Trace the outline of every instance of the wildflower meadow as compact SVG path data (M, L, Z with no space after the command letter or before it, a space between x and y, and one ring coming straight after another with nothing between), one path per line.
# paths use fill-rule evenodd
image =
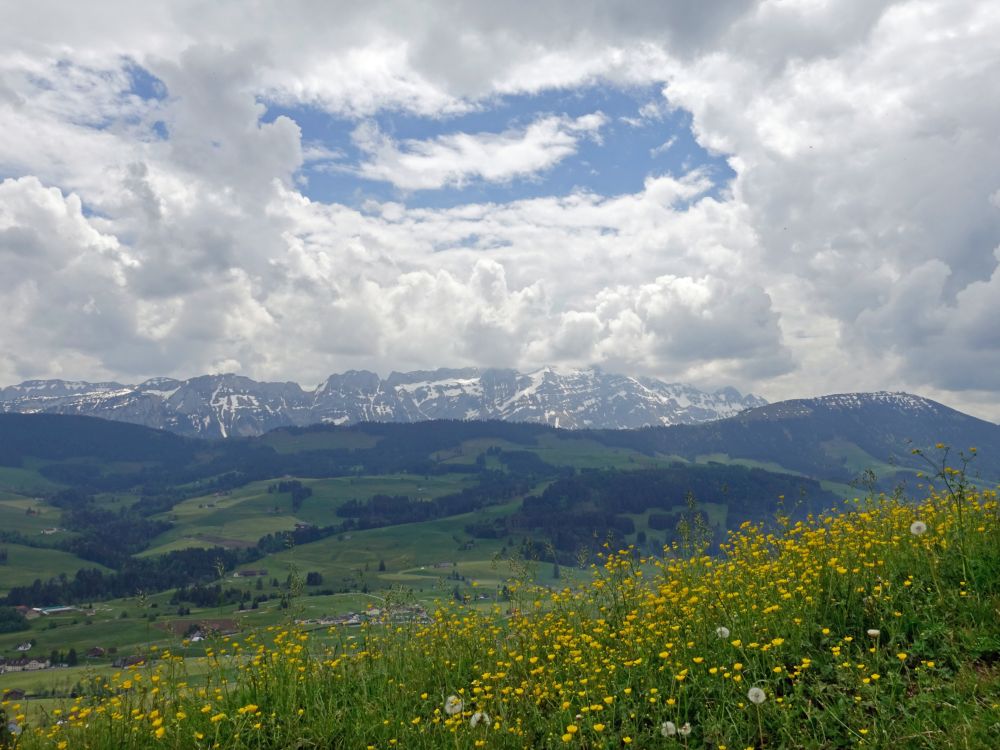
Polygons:
M996 492L969 482L964 462L957 469L942 465L917 501L876 494L827 514L798 520L782 515L767 527L745 524L717 551L693 539L647 559L631 549L605 549L587 584L551 591L512 581L512 603L486 611L456 602L441 605L429 622L371 624L359 629L301 630L291 626L216 642L205 659L185 660L168 652L151 652L144 664L90 682L77 698L43 716L27 716L22 704L9 702L2 709L24 727L7 741L25 750L216 748L718 748L994 748L1000 746L1000 512Z

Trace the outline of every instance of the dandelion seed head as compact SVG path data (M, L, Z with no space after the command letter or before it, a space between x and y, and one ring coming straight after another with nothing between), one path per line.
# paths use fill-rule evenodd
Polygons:
M673 722L669 721L664 721L661 725L660 731L662 736L667 737L675 736L678 730L676 726Z
M691 734L692 728L690 723L686 723L678 729L678 734L682 737L687 737Z
M867 635L873 638L876 638L880 636L880 631L881 630L872 628L867 630Z
M746 695L752 704L758 705L762 704L766 699L766 694L760 687L751 687Z
M919 520L915 520L910 526L910 531L912 535L918 536L923 535L927 530L927 526L925 522Z
M450 716L453 716L462 712L464 705L462 701L458 696L450 695L446 700L444 706L445 713Z
M728 639L730 635L730 631L727 627L723 626L718 626L715 631L718 638L723 639Z
M470 726L475 727L481 723L483 723L487 726L489 726L491 721L489 715L482 711L476 711L470 719Z

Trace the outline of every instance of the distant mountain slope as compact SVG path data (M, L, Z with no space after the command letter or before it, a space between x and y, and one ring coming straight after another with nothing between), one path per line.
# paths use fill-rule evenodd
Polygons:
M905 393L876 392L831 395L817 398L783 401L751 409L729 418L707 424L604 434L602 440L692 459L716 455L773 463L813 476L844 480L854 477L865 468L881 468L885 474L890 466L927 468L911 451L913 447L929 450L939 441L958 451L976 447L980 454L975 466L990 481L1000 479L1000 426L970 416L928 399Z
M547 368L525 374L510 370L468 368L392 374L384 380L372 372L354 371L331 376L312 392L302 389L298 384L259 382L237 375L205 375L182 381L159 377L138 385L74 382L55 380L29 381L0 390L0 412L76 414L132 423L198 437L254 436L281 426L299 426L322 422L340 425L367 422L412 422L441 419L531 422L571 429L623 429L654 425L693 424L719 419L766 403L763 399L728 388L710 394L689 386L605 373L597 369L560 372Z
M120 424L105 420L73 415L39 414L0 414L0 466L20 466L25 459L42 459L48 461L78 461L83 458L104 462L150 462L178 465L193 461L205 443L180 437L168 432L131 424Z

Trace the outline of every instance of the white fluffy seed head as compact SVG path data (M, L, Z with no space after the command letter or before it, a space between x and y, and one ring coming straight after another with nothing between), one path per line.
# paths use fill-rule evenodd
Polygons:
M446 715L452 716L462 712L464 705L461 699L454 695L450 695L445 701L444 708Z
M912 535L918 536L923 535L927 530L927 525L923 521L917 520L910 525L910 531Z
M682 737L686 737L690 735L692 730L690 723L686 723L678 729L678 734Z
M881 630L872 628L867 630L867 635L873 638L878 638L880 635L880 631Z
M727 639L730 635L730 631L727 627L723 626L718 626L715 631L718 638L723 639Z
M662 736L667 737L675 736L678 730L676 726L673 722L669 721L664 721L661 725L660 731Z
M762 704L766 699L766 694L761 688L755 687L751 687L746 695L752 704L758 705Z

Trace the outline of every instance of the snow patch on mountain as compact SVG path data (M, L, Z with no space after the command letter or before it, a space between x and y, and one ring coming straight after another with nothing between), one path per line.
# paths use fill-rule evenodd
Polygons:
M326 423L341 425L367 421L409 422L433 419L489 419L543 423L568 429L589 428L618 429L657 425L694 424L728 417L767 403L762 399L726 387L711 394L684 384L606 373L597 369L561 371L548 367L527 373L506 369L445 369L404 373L393 372L385 379L364 370L332 375L312 390L305 390L297 384L262 382L231 374L201 376L185 380L154 378L137 385L36 380L0 389L0 411L80 414L134 423L200 437L232 437L257 435L277 427Z

